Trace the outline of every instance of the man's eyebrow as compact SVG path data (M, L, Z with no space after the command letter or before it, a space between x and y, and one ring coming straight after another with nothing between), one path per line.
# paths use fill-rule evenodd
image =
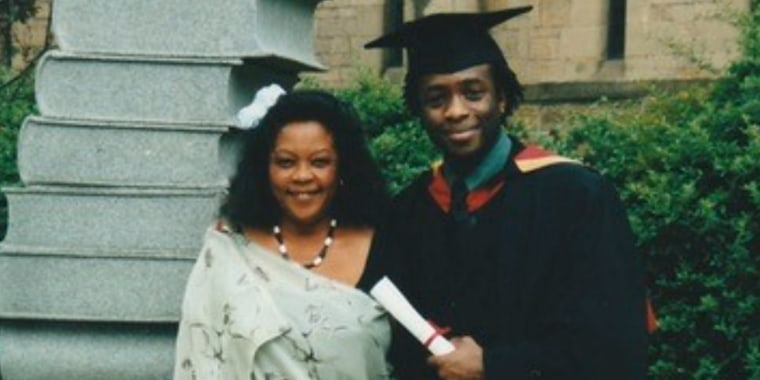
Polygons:
M441 84L431 84L433 85L428 85L423 88L423 92L443 91L445 90L445 86Z
M487 81L485 79L481 78L467 78L460 82L464 85L470 85L475 84L482 85L487 83Z

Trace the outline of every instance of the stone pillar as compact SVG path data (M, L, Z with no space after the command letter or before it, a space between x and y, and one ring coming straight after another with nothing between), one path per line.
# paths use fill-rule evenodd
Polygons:
M320 68L312 49L313 12L319 0L134 0L130 1L56 0L53 6L53 29L60 49L47 53L37 66L36 97L40 115L26 118L18 141L18 165L23 186L4 189L9 201L9 231L0 248L0 372L5 380L48 379L171 379L175 336L185 282L200 247L203 230L212 223L234 161L234 135L231 131L236 111L251 100L256 89L273 82L290 87L300 71Z

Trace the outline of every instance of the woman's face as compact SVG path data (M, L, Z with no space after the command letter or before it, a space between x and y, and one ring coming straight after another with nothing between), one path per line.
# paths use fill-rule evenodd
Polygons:
M326 219L330 204L336 192L338 184L338 157L331 134L322 124L316 121L296 121L285 125L276 138L269 165L269 176L272 192L283 213L283 224L291 223L302 226L312 225Z

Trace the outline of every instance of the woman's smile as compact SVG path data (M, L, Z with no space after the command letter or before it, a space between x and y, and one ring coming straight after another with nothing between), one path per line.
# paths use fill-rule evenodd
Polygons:
M277 137L270 161L269 170L272 192L282 209L283 223L289 222L308 225L328 217L330 205L337 189L338 179L338 158L331 135L322 124L312 121L293 122L284 126Z

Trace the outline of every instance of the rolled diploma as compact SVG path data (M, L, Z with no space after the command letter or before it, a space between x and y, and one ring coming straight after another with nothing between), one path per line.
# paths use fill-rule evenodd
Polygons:
M423 344L429 341L427 347L432 354L436 355L441 355L449 353L453 351L454 347L449 341L439 334L435 328L422 317L393 283L390 279L384 277L371 288L370 293L375 300L379 303L397 320L415 337Z

